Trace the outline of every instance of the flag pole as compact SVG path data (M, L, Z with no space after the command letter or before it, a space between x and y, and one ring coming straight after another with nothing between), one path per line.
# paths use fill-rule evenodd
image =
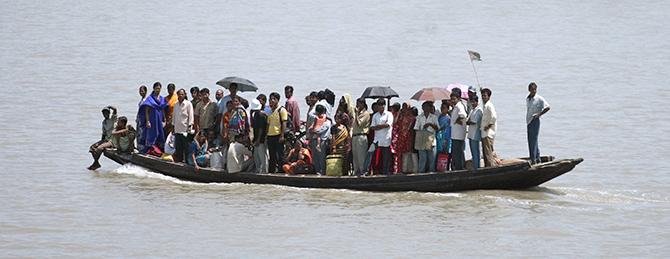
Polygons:
M470 59L473 69L473 70L475 74L476 79L480 92L481 90L482 89L479 81L477 72L473 62L472 58Z

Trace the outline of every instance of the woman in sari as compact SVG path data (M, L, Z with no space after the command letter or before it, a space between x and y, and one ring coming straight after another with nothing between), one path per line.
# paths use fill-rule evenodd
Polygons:
M136 143L136 148L141 151L144 150L144 145L145 141L143 133L145 128L140 126L144 124L144 123L139 120L140 116L140 112L141 113L145 112L141 109L142 104L145 102L148 89L145 85L141 85L139 88L139 94L141 97L141 99L138 104L138 112L136 116L136 124L137 130L136 135L136 139L137 145Z
M349 131L346 125L350 122L346 119L349 117L345 115L343 116L336 116L336 124L332 132L332 137L331 150L330 154L342 156L343 162L343 173L347 176L350 168L350 160L348 155L351 149L350 147L351 139L349 135Z
M347 175L351 166L351 137L350 133L353 120L352 119L355 113L354 105L351 97L349 94L345 94L341 99L338 106L335 118L336 125L335 126L332 133L333 138L331 154L341 155L343 159L343 172Z
M394 166L396 174L402 172L402 160L403 154L411 153L414 141L413 140L413 130L416 117L412 111L412 106L408 103L404 103L397 115L396 120L394 120L392 135L392 143L395 153L394 160L395 166Z
M144 147L140 152L145 153L153 146L156 146L162 149L165 142L165 138L163 124L165 117L164 113L168 105L164 97L160 96L161 85L158 81L153 86L153 91L151 95L145 99L143 103L140 106L140 110L138 114L138 120L140 124L138 127L142 128L142 136Z
M224 141L229 141L226 143L231 143L234 141L234 137L241 134L248 138L249 134L249 122L247 114L239 99L239 97L235 96L229 102L230 106L227 113L222 120L223 136Z

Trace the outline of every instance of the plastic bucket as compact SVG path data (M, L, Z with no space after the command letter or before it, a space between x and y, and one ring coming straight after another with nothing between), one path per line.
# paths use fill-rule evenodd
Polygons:
M343 166L343 157L340 155L328 155L326 158L326 175L331 176L342 176Z

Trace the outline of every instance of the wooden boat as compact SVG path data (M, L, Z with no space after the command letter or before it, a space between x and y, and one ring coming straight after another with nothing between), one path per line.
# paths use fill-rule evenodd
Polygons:
M208 168L202 168L196 172L194 167L179 163L167 162L151 156L136 154L119 154L112 150L106 150L103 155L116 162L122 164L131 163L168 176L183 180L204 183L237 183L282 185L296 187L346 189L365 191L396 192L401 191L434 192L451 192L484 189L524 189L537 186L570 171L578 164L582 162L582 158L556 160L552 157L542 157L542 163L532 165L525 160L505 165L480 169L476 171L466 170L418 174L402 174L387 176L383 175L365 176L332 176L238 173L227 173L223 170Z

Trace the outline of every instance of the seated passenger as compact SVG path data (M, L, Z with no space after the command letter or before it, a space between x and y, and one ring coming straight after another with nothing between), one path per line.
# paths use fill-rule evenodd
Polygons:
M102 111L103 118L102 125L102 131L101 140L97 142L90 146L89 152L91 153L94 160L92 164L87 168L90 170L95 170L101 167L98 161L100 157L105 149L113 147L111 142L112 132L114 131L115 125L117 118L117 109L111 106L106 106Z
M134 140L136 136L136 131L132 126L127 124L127 119L124 115L118 118L117 124L114 131L112 132L112 136L111 140L113 147L117 149L117 152L122 153L131 153L134 148Z
M286 158L287 164L283 165L283 171L289 174L304 174L312 172L313 170L311 153L308 148L304 148L302 142L298 140L295 140L292 148Z
M207 133L207 139L210 149L212 149L217 148L221 146L221 139L219 138L218 137L217 131L213 130L208 130Z
M195 135L194 139L191 143L189 147L189 153L187 157L187 164L193 166L198 170L201 167L207 167L207 153L208 143L206 138L206 134L203 130Z
M252 172L254 169L254 165L253 154L249 148L245 145L246 139L246 135L242 134L238 134L234 136L234 141L229 145L227 153L227 164L226 164L228 173L248 172Z

